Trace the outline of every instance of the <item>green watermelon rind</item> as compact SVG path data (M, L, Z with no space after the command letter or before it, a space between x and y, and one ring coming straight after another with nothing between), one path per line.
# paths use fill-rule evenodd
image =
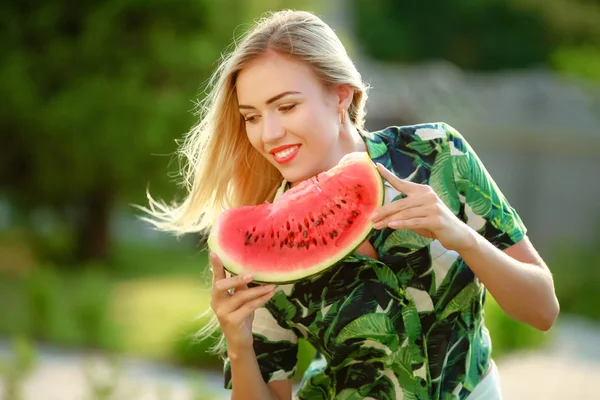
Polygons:
M207 242L209 249L218 255L224 269L233 275L240 275L248 273L252 274L254 283L264 283L287 284L296 282L299 280L309 278L322 273L340 264L346 258L357 250L366 239L374 228L373 224L369 219L361 231L355 230L356 239L346 246L346 250L337 252L334 256L324 260L324 261L309 268L300 269L296 272L292 271L280 272L266 272L252 271L245 268L230 257L221 248L218 243L221 225L219 220L213 228L208 238ZM378 192L377 200L377 207L381 207L384 203L385 189L384 181L370 157L366 153L364 165L368 165L375 182L374 186Z

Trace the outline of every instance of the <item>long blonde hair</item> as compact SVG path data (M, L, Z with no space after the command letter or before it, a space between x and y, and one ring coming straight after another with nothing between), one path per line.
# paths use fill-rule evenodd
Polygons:
M237 75L248 63L270 50L309 64L324 87L331 88L345 83L354 89L354 97L347 112L350 120L357 129L363 129L365 114L364 108L367 97L367 88L341 42L332 29L311 12L285 10L266 14L243 36L230 53L223 56L221 62L208 82L208 95L199 105L199 122L189 131L179 150L179 154L185 162L181 172L188 195L180 204L167 205L148 196L150 208L145 210L150 216L147 220L160 230L173 232L178 235L190 232L208 232L220 213L228 208L246 205L254 205L271 200L283 178L277 169L252 147L246 135L243 120L239 112L235 88ZM202 332L209 333L216 328L214 319Z

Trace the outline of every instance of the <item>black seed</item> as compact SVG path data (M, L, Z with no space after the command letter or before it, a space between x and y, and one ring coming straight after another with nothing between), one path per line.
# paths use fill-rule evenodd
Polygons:
M248 237L247 237L245 241L245 245L247 245L251 244L251 240L250 239L252 238Z
M341 209L342 208L340 204L336 204L335 206L339 209Z
M276 233L276 237L279 238L280 238L280 234L278 230Z
M252 230L252 232L255 232L256 231L256 227L253 227Z
M289 221L286 221L286 229L288 230L292 229L291 228Z
M330 214L335 215L335 213L333 209L329 210Z
M294 233L295 232L291 231L288 236L291 238L295 237L294 236Z
M346 204L346 201L343 199L341 199L341 203Z
M338 232L336 230L332 231L332 233L333 237L337 237L338 236Z
M306 238L308 237L308 232L306 231L303 232L303 237Z
M290 248L293 248L294 246L294 242L290 242L289 245Z
M256 236L254 238L254 242L257 242L259 238L260 237Z
M302 247L301 248L306 246L306 243L303 241L301 241L298 247Z
M347 223L351 225L353 222L350 218L349 220L348 218Z
M302 224L298 224L298 231L301 232L302 232L303 228Z
M287 237L286 237L283 242L286 246L288 243L289 242Z
M352 215L355 217L356 217L360 214L356 211L352 211Z
M323 221L321 220L317 220L315 223L316 227L317 226L323 223Z
M304 224L307 229L309 228L309 223L308 218L305 218L304 220Z

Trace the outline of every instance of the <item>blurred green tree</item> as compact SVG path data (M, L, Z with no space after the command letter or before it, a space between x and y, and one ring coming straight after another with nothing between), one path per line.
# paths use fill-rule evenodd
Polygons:
M410 63L444 58L462 68L474 70L493 70L507 68L522 68L549 66L558 70L589 78L600 78L600 70L589 67L588 59L597 65L600 58L600 4L597 0L463 0L447 1L443 0L413 1L379 0L352 0L354 8L354 24L360 45L368 55L385 61Z
M281 1L201 0L173 2L166 0L112 0L81 2L54 0L39 2L25 0L1 3L0 20L4 28L0 41L0 90L3 94L0 121L3 154L0 158L0 190L19 211L25 221L32 210L42 207L50 210L69 226L73 234L75 262L108 258L111 246L109 218L117 203L143 202L147 184L155 195L173 195L174 186L167 177L176 143L193 123L194 100L203 95L200 91L224 48L253 20L265 10L307 5L311 1Z

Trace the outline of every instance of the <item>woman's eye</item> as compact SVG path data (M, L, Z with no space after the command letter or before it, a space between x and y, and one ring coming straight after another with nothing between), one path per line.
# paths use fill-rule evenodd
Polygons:
M291 111L294 107L295 109L296 104L291 104L293 105L284 106L280 107L280 109L281 111L286 112Z
M244 116L244 120L245 122L249 122L251 123L256 121L256 117L254 116Z

